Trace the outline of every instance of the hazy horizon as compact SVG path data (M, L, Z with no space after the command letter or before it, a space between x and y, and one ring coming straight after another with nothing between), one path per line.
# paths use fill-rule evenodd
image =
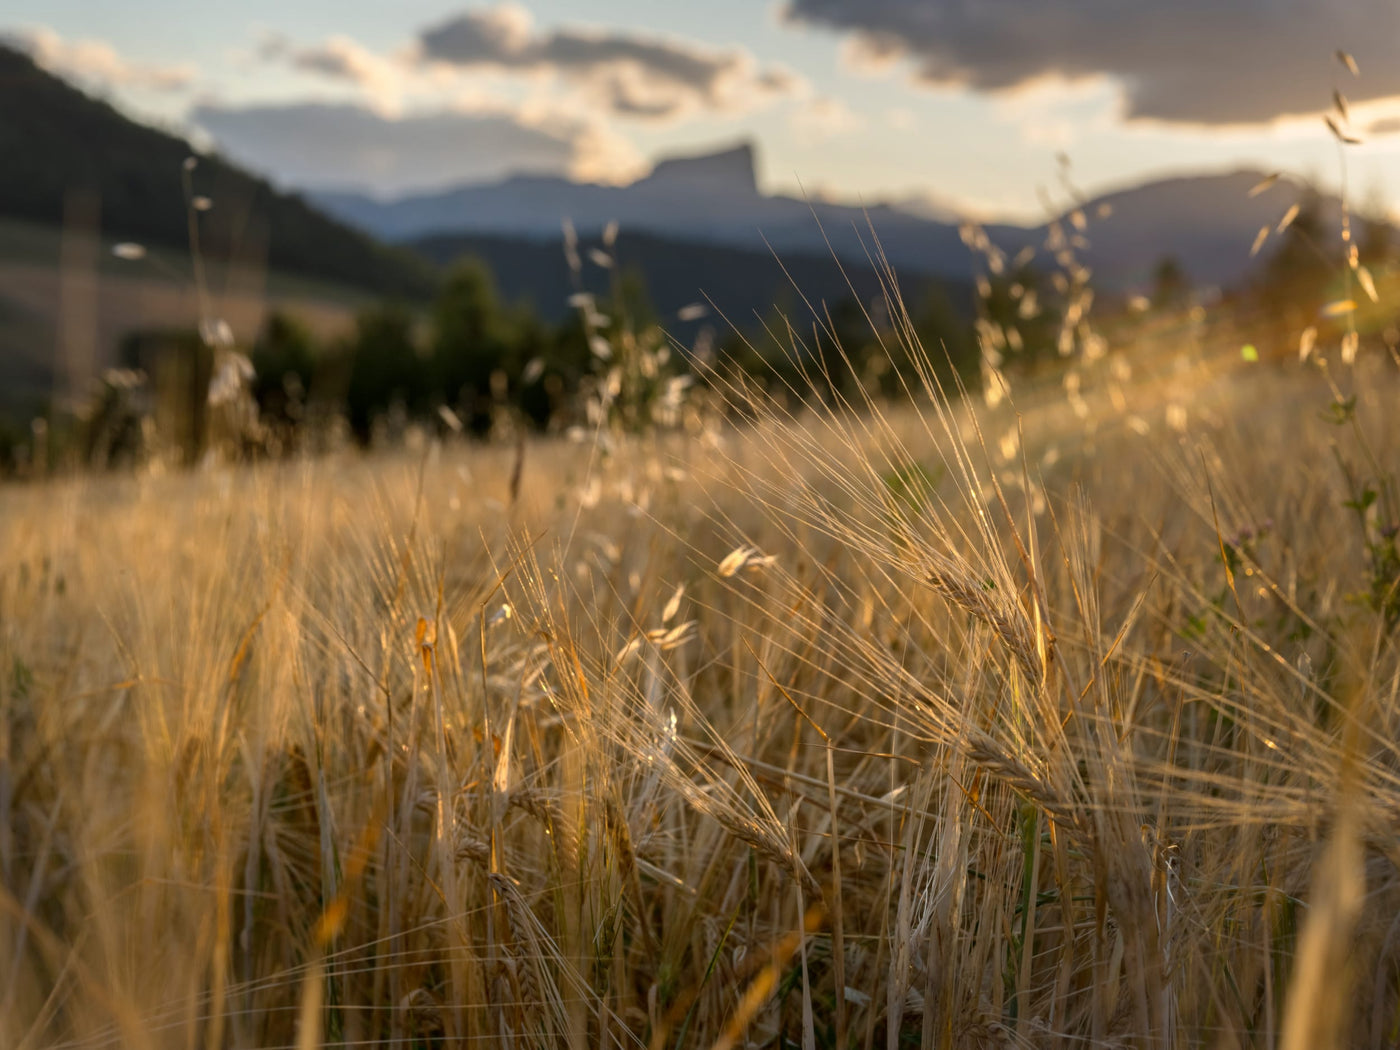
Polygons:
M0 32L49 68L111 99L132 115L180 128L283 186L356 188L385 198L530 172L622 184L645 174L658 157L700 154L742 141L755 145L761 190L851 201L928 201L931 207L991 219L1029 221L1043 216L1042 191L1057 186L1059 154L1071 158L1074 184L1093 196L1161 177L1252 168L1286 171L1333 188L1338 180L1337 144L1321 118L1337 89L1349 100L1350 130L1367 141L1346 158L1352 193L1400 203L1400 72L1385 58L1385 42L1400 37L1400 12L1382 0L1357 0L1340 8L1315 0L1275 12L1276 0L1256 0L1243 13L1198 1L1160 11L1093 4L1072 9L1005 0L971 9L953 2L799 0L754 5L718 0L700 10L614 0L580 13L560 0L466 5L435 0L308 10L252 0L233 10L191 10L167 0L138 0L119 11L95 9L79 0L16 0ZM1361 75L1353 76L1334 55L1339 47L1356 56Z

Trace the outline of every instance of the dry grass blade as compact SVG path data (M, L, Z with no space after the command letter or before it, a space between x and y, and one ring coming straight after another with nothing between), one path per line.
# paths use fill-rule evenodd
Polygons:
M1359 284L1369 299L1374 303L1379 303L1379 296L1374 279L1369 269L1363 265L1356 265L1355 272Z
M760 1010L772 996L789 961L800 949L806 937L820 929L823 917L821 906L814 906L803 915L802 932L787 933L774 947L770 960L750 983L728 1021L721 1036L713 1044L711 1050L730 1050L738 1044Z
M1248 192L1247 196L1252 198L1260 195L1272 188L1282 177L1281 173L1274 172L1267 175L1262 179L1253 185Z
M1336 140L1342 144L1351 145L1359 145L1363 141L1359 138L1344 130L1331 115L1324 115L1324 122Z
M1349 959L1366 892L1364 855L1355 820L1346 801L1317 866L1308 913L1300 936L1294 974L1285 1015L1280 1044L1282 1050L1326 1050L1351 1045L1348 1033L1351 1012L1345 985L1351 977Z

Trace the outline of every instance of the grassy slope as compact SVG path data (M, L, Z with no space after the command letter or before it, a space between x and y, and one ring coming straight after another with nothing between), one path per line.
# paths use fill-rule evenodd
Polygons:
M1054 393L980 413L984 452L967 417L926 398L886 415L771 417L752 430L622 445L611 457L553 441L528 446L519 502L508 507L512 452L464 448L183 476L93 479L8 490L0 520L0 804L0 957L20 960L0 1008L3 1045L289 1046L307 1004L332 1044L439 1033L499 1045L710 1046L745 1014L744 990L762 987L746 1039L883 1047L889 1032L927 1046L1266 1043L1325 1020L1325 1003L1348 1004L1340 1024L1357 1044L1376 1044L1398 1017L1392 922L1400 896L1394 847L1397 651L1373 614L1350 601L1366 562L1335 467L1315 452L1334 437L1360 470L1354 439L1318 419L1329 395L1317 376L1219 360L1207 369L1166 348L1157 367L1088 386L1079 412ZM1367 367L1358 419L1383 462L1395 462L1400 434L1377 423L1400 391L1392 370ZM1164 403L1185 409L1185 434L1164 426Z
M36 411L50 398L63 395L70 384L82 389L84 383L67 377L90 375L115 363L116 348L124 335L137 330L194 328L199 316L188 251L152 249L146 260L132 264L112 257L106 244L94 248L93 269L79 268L78 272L95 274L95 286L81 280L65 287L61 233L53 228L0 219L0 415ZM213 313L229 321L240 339L252 340L269 308L289 309L324 337L349 329L354 310L371 300L368 293L315 280L212 259L206 264ZM91 358L68 363L64 348L75 336L79 347L91 338ZM60 334L60 318L66 314L69 319L87 317L87 321Z

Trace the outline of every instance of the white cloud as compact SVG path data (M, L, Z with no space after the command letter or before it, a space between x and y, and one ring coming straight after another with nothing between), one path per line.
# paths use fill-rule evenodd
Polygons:
M342 35L309 45L276 33L265 33L252 58L325 81L340 104L289 105L242 108L210 104L195 111L196 122L235 157L297 185L358 184L389 193L499 177L517 171L554 172L589 181L622 182L646 170L638 151L618 130L625 125L672 123L689 118L737 115L783 98L812 106L810 85L780 66L762 66L743 49L714 50L688 41L632 33L571 28L540 29L524 6L506 3L464 13L425 30L409 45L380 53ZM811 135L829 136L851 119L842 107L827 101L799 119Z
M568 82L613 116L639 120L673 120L702 113L737 113L804 91L803 80L780 66L761 67L751 54L741 49L713 50L688 41L624 32L565 27L539 32L529 12L518 4L507 3L463 13L420 33L419 43L423 59L467 70L495 70Z
M1084 136L1106 130L1121 122L1123 111L1122 95L1110 78L1104 76L1069 79L1053 75L1046 75L1028 81L996 96L994 108L1000 118L1017 127L1023 141L1034 145L1067 151Z
M818 96L807 101L793 111L792 125L804 143L811 144L821 143L836 137L853 133L862 127L862 120L843 102L832 97Z
M406 85L406 71L401 63L371 51L352 39L342 35L334 35L318 45L300 45L282 34L270 33L263 38L257 53L262 61L283 62L295 70L346 82L362 90L385 109L397 108Z
M842 67L851 72L862 76L877 77L887 75L897 67L906 50L898 38L879 33L859 33L844 40L841 47L840 60Z
M159 92L178 92L192 88L199 73L193 64L157 65L134 62L126 59L107 43L92 39L67 40L51 29L39 27L5 34L5 40L31 56L38 65L51 72L86 85L107 88L143 89Z

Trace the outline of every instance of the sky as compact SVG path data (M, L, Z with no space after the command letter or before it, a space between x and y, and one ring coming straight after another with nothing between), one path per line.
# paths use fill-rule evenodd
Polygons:
M7 0L0 36L131 114L194 137L287 187L361 190L385 197L532 172L621 184L645 175L656 158L754 142L763 190L870 203L903 201L944 213L1024 221L1042 218L1064 154L1077 187L1090 195L1166 175L1249 167L1285 171L1335 187L1343 173L1355 198L1400 211L1400 9L1395 0L693 0L621 0L464 3L460 0L241 0L236 4L191 4L186 0ZM1359 144L1341 149L1322 117L1329 112ZM1338 48L1353 56L1358 76L1338 58Z

